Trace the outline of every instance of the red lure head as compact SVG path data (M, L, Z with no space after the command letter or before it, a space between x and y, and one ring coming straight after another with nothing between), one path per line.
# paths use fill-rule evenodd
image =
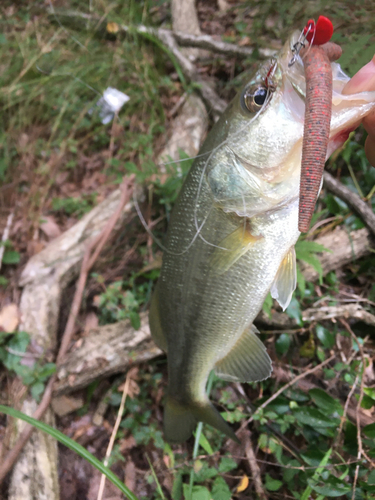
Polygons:
M307 41L313 45L322 45L326 43L331 39L333 32L333 25L331 21L327 17L323 16L319 16L318 20L316 24L314 20L309 20L303 31Z

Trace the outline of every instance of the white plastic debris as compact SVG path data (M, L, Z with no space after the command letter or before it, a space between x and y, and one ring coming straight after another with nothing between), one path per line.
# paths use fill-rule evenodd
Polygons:
M99 115L101 120L103 124L108 124L114 117L115 113L118 113L124 104L129 101L130 97L124 93L114 88L109 87L103 92L103 96L98 100L96 104L99 108ZM89 114L93 114L93 109L91 109Z

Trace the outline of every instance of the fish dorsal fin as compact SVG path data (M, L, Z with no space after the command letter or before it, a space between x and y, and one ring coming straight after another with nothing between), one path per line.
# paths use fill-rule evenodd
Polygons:
M159 299L158 286L156 286L151 301L149 315L149 323L152 337L157 346L165 352L167 352L167 340L165 335L162 329L161 324L159 310L160 310Z
M272 297L278 301L283 310L287 308L290 302L294 290L295 290L297 281L296 258L294 246L292 246L282 261L280 265L270 291Z
M242 226L235 230L223 239L219 244L220 248L216 248L213 254L211 262L211 267L214 272L218 274L223 274L239 259L250 250L251 247L259 240L263 238L263 236L253 236L247 223L245 227Z
M272 371L272 362L268 355L265 347L257 335L258 330L252 324L242 335L228 354L215 365L215 374L219 377L229 381L244 382L258 381L263 380L269 377Z

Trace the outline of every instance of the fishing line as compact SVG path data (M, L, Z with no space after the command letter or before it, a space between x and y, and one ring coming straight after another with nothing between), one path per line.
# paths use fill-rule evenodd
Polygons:
M36 69L41 73L51 77L58 76L67 76L77 81L86 87L90 90L91 90L99 96L102 97L103 94L99 92L99 91L92 87L88 84L78 77L71 73L67 73L53 72L55 71L48 72L44 70L37 65L36 64Z
M68 34L70 38L82 48L88 52L90 53L90 52L86 46L84 45L77 39L65 28L56 14L52 2L52 0L48 0L49 6L50 6L50 10L54 17L56 21L63 30Z
M144 218L139 206L138 201L136 194L134 189L133 194L133 199L134 205L136 209L137 214L143 226L146 231L163 251L169 254L176 256L180 256L187 252L191 247L197 238L199 233L198 231L194 236L192 240L187 247L183 251L179 252L175 252L168 250L152 232ZM213 207L211 207L206 216L199 229L200 232L210 214Z

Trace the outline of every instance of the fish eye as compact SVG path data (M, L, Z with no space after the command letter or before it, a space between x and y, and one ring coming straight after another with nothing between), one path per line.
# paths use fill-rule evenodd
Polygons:
M241 100L246 109L251 112L254 113L260 110L266 101L268 94L268 88L264 85L256 85L246 89L242 96Z

